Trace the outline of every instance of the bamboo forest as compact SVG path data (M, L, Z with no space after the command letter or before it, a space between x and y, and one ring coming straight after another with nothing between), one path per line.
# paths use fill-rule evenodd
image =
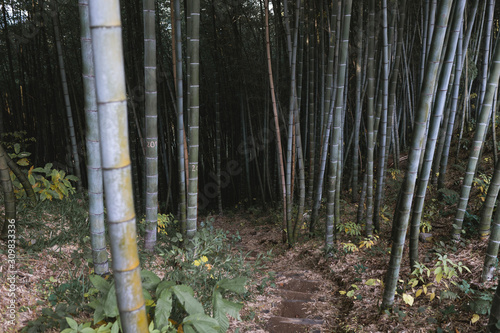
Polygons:
M0 164L0 332L198 333L399 332L500 332L499 248L500 244L500 142L495 131L500 120L498 86L500 75L500 6L490 0L34 0L1 0L0 28Z

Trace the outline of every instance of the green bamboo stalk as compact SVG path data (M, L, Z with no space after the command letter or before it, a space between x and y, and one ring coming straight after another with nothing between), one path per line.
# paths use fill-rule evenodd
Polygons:
M148 332L148 326L142 289L140 273L140 266L137 248L136 217L134 209L132 190L132 183L127 122L127 104L122 43L122 32L120 14L120 5L118 0L101 1L97 0L89 0L90 21L96 78L97 98L99 114L103 174L113 267L116 287L117 301L122 328L125 333Z
M340 147L342 139L341 127L342 123L342 113L345 112L344 107L344 91L346 84L346 75L348 55L349 34L350 28L352 4L352 0L345 0L342 4L343 14L341 34L340 55L339 57L336 95L335 102L335 109L333 131L333 135L330 148L330 166L328 196L326 225L325 248L330 250L333 246L334 238L334 211L335 205L338 205L336 198L337 187L339 167L341 160L340 151Z
M182 44L181 23L181 15L180 0L174 0L175 30L175 51L176 93L177 117L177 135L178 157L178 170L179 182L179 218L182 234L186 236L187 230L187 225L186 220L187 216L186 199L186 174L185 165L184 124L184 105L183 82Z
M375 0L370 0L369 7L368 34L368 38L367 81L367 159L367 183L366 206L366 215L365 232L367 237L371 236L373 232L373 188L374 156L374 115L375 111L374 107L375 89L375 61L374 57L375 49L375 34L374 30L375 20Z
M454 62L460 30L463 22L463 16L466 0L460 0L456 3L452 26L450 28L451 34L448 43L443 66L440 73L438 88L438 92L434 102L431 121L429 126L423 164L418 179L418 185L415 196L411 218L410 239L410 266L412 269L418 260L418 245L420 230L420 225L425 199L426 192L431 172L431 168L434 155L441 122L443 116L447 95L448 88Z
M190 50L190 58L189 67L190 71L189 92L189 151L189 175L187 201L187 226L186 235L188 239L192 238L197 229L198 199L198 170L199 148L199 110L200 106L199 97L199 87L200 83L199 79L200 71L199 49L200 13L200 0L191 0L189 5L191 16L190 24L191 26L189 38Z
M73 164L75 172L76 177L78 178L77 183L77 191L82 192L81 173L80 164L78 151L75 131L69 94L64 61L63 52L61 44L60 35L59 20L58 15L54 15L54 30L60 73L63 90L64 100L68 122L69 128L71 146L71 150L73 157Z
M145 135L146 141L146 207L144 247L148 251L153 251L156 243L157 231L158 207L158 130L157 123L158 113L157 109L156 54L155 9L155 0L143 0L144 30L144 62L145 84L145 123L146 131Z
M460 200L458 204L457 211L453 225L452 236L454 240L459 240L462 229L463 221L469 198L471 187L476 170L478 161L478 158L484 142L486 130L488 126L490 116L492 112L492 105L498 84L500 73L500 48L497 38L494 54L492 58L488 76L488 83L483 102L480 108L478 120L476 124L476 129L469 156L468 163L461 190Z
M410 154L408 161L408 168L400 191L399 202L393 223L395 232L395 237L392 245L390 261L385 280L385 286L382 303L382 309L391 308L393 304L399 273L408 224L412 203L421 152L423 148L423 141L433 98L444 39L452 2L451 0L445 0L440 3L437 22L432 41L425 72L419 103L415 117L415 122Z
M92 42L90 30L89 13L89 7L88 0L79 0L79 6L81 29L82 70L84 94L84 106L86 121L87 174L88 180L89 210L89 220L94 268L94 272L99 275L109 274L108 254L106 248L104 207L103 178L102 174L98 110L97 106L93 56L92 53Z

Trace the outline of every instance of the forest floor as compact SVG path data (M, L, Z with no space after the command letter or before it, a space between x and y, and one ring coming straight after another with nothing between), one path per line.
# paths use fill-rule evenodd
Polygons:
M432 269L438 253L446 253L452 263L462 263L470 269L471 273L464 270L451 280L459 285L465 281L470 284L470 290L466 293L445 279L428 287L427 296L423 293L417 298L414 293L423 286L409 287L410 274L407 249L404 253L400 276L399 295L396 295L394 310L388 313L380 310L383 291L382 284L390 257L390 245L387 237L381 236L371 247L350 251L338 250L330 259L324 255L322 239L304 240L290 250L282 244L279 228L269 226L268 217L258 217L251 213L241 213L236 216L217 217L215 226L238 233L241 237L241 248L250 252L250 260L271 250L275 257L268 264L265 273L258 277L255 284L264 286L262 291L254 291L256 298L246 304L242 312L243 322L232 321L231 332L251 332L292 333L292 329L274 328L273 318L282 317L291 305L303 311L293 315L297 318L307 318L312 320L311 324L322 320L322 325L299 325L296 332L437 332L483 332L488 319L484 309L475 310L481 306L471 309L470 303L487 294L492 296L492 283L482 284L480 280L486 243L478 240L466 240L457 244L450 244L443 241L448 238L452 217L433 222L432 241L420 245L421 257L426 266ZM313 281L317 287L311 290L308 285L304 285L302 290L295 288L296 292L310 294L309 300L297 300L293 294L283 292L287 285L298 280ZM338 245L341 249L344 244L354 244L362 238L339 234ZM343 215L355 219L357 204L343 205L345 211ZM401 293L411 295L415 300L411 306L403 301ZM388 221L382 225L381 235L390 235L390 227ZM274 279L273 283L268 283L271 275ZM483 310L482 316L473 316ZM435 297L429 299L433 290ZM491 303L485 301L486 307Z
M438 193L431 185L422 219L428 222L432 238L419 244L420 261L430 270L418 275L425 283L412 284L408 257L408 239L405 247L398 288L393 311L380 311L383 289L383 282L389 261L392 214L403 174L392 169L388 172L385 205L382 210L379 237L367 241L355 225L358 204L342 200L341 223L338 227L336 247L331 256L325 256L320 229L316 238L309 239L304 231L298 244L290 249L281 243L280 219L276 211L249 207L226 212L224 216L212 216L214 227L223 229L241 237L234 250L246 253L245 260L251 262L263 257L270 257L261 271L248 286L253 297L246 301L242 313L242 321L231 320L230 332L281 333L310 332L484 332L496 281L485 283L480 282L487 242L477 239L477 220L487 184L481 182L479 176L471 194L468 216L464 224L465 233L460 242L450 242L450 233L456 206L453 196L459 194L464 160L451 168L447 193ZM86 202L77 198L72 205L60 204L50 211L20 213L18 219L22 226L19 230L16 263L16 326L5 326L8 319L7 306L10 302L6 245L1 241L0 260L0 332L16 332L51 308L55 308L54 295L77 302L83 298L78 288L91 272L88 253L80 246L90 247L88 236L75 245L78 231L89 227L84 217L75 222L75 216L86 216ZM454 268L454 273L438 281L432 272L446 254L447 268ZM479 175L490 175L493 171L491 159L481 169ZM78 321L92 321L91 314L82 313ZM458 269L461 264L468 268Z

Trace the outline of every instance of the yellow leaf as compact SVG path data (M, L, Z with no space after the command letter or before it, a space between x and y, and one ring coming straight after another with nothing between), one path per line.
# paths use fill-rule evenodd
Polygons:
M412 306L414 302L414 298L410 295L405 293L403 293L403 299L405 303L411 306Z
M375 279L370 279L366 281L365 284L366 285L371 286L375 285L376 281Z
M423 290L422 289L418 289L415 295L415 298L419 297L422 293Z
M338 292L342 295L345 295L346 293L347 292L342 290Z
M423 288L424 294L427 294L427 285L424 285Z
M441 283L440 282L443 276L442 272L441 272L437 274L435 278L437 283Z
M471 324L473 324L477 322L480 318L481 317L477 314L473 314L472 318L471 319Z
M434 291L431 295L430 293L430 301L431 301L435 298L435 294Z
M19 159L16 163L21 166L25 166L29 165L29 162L27 158L21 158L23 159Z

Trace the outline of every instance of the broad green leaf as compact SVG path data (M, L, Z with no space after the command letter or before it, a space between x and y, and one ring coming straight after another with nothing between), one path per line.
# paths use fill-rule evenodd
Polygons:
M51 163L47 163L44 168L44 172L45 172L47 176L50 175L53 164Z
M32 154L29 152L20 152L17 157L19 158L23 158L28 157Z
M414 298L410 295L405 293L403 293L403 299L405 303L411 306L412 306L414 302Z
M111 329L111 333L119 333L119 320L116 320L113 325Z
M62 193L58 192L57 190L47 189L47 192L52 196L50 197L54 197L60 199L60 200L63 199L64 195L63 197Z
M111 283L110 283L100 276L98 275L90 275L89 278L93 286L97 289L102 293L103 297L106 297L108 293L111 288Z
M69 317L67 317L65 318L68 324L72 329L77 330L78 330L78 326L77 322L73 319Z
M215 288L219 287L225 290L227 290L232 291L236 293L241 294L245 293L246 291L245 285L247 281L247 278L243 277L237 277L239 278L229 279L223 279L218 282Z
M32 170L32 171L36 173L44 173L45 171L43 168L39 167L35 168Z
M161 279L154 273L150 271L145 270L141 270L141 279L143 288L153 291L158 285L161 281Z
M78 332L85 333L95 333L95 330L89 327L86 327L84 328L80 331Z
M349 297L353 297L354 296L354 292L355 291L351 290L347 292L347 296Z
M154 320L157 328L161 331L163 327L168 325L168 321L172 308L172 295L170 291L166 290L162 292L157 302L155 309L155 315Z
M153 300L151 295L148 290L147 290L143 288L142 290L144 299L146 301L151 301ZM153 301L152 303L154 303Z
M30 185L34 186L36 182L36 181L32 174L29 174L28 176L28 180L30 184Z
M161 295L163 291L163 290L168 289L176 285L177 284L173 281L169 281L165 280L161 282L160 282L156 288L156 295Z
M60 192L61 192L63 196L68 196L68 193L67 188L63 183L59 183L57 187Z
M71 175L67 175L65 178L69 180L76 181L80 180L79 179L78 177Z
M173 287L172 286L172 290L188 314L192 315L199 314L203 314L204 312L202 304L197 300L193 296L194 293L191 287L183 285L177 285Z
M44 200L48 199L48 195L47 195L46 191L42 191L40 194L40 201L46 201ZM50 197L49 201L51 199Z
M107 317L113 318L118 316L119 312L117 304L117 299L115 285L113 285L109 291L106 298L105 305L105 313Z
M185 317L183 321L183 328L184 332L188 333L193 332L214 333L218 333L219 327L217 320L205 314L201 313L197 313L192 315Z
M29 164L29 162L27 158L21 158L23 159L19 159L16 163L21 166L28 166Z
M20 149L21 147L19 143L15 143L14 146L14 151L16 155L20 153Z
M218 305L215 309L217 311L221 311L229 315L235 319L240 320L241 320L240 316L240 312L243 307L243 303L237 303L224 299L221 294L220 297Z

